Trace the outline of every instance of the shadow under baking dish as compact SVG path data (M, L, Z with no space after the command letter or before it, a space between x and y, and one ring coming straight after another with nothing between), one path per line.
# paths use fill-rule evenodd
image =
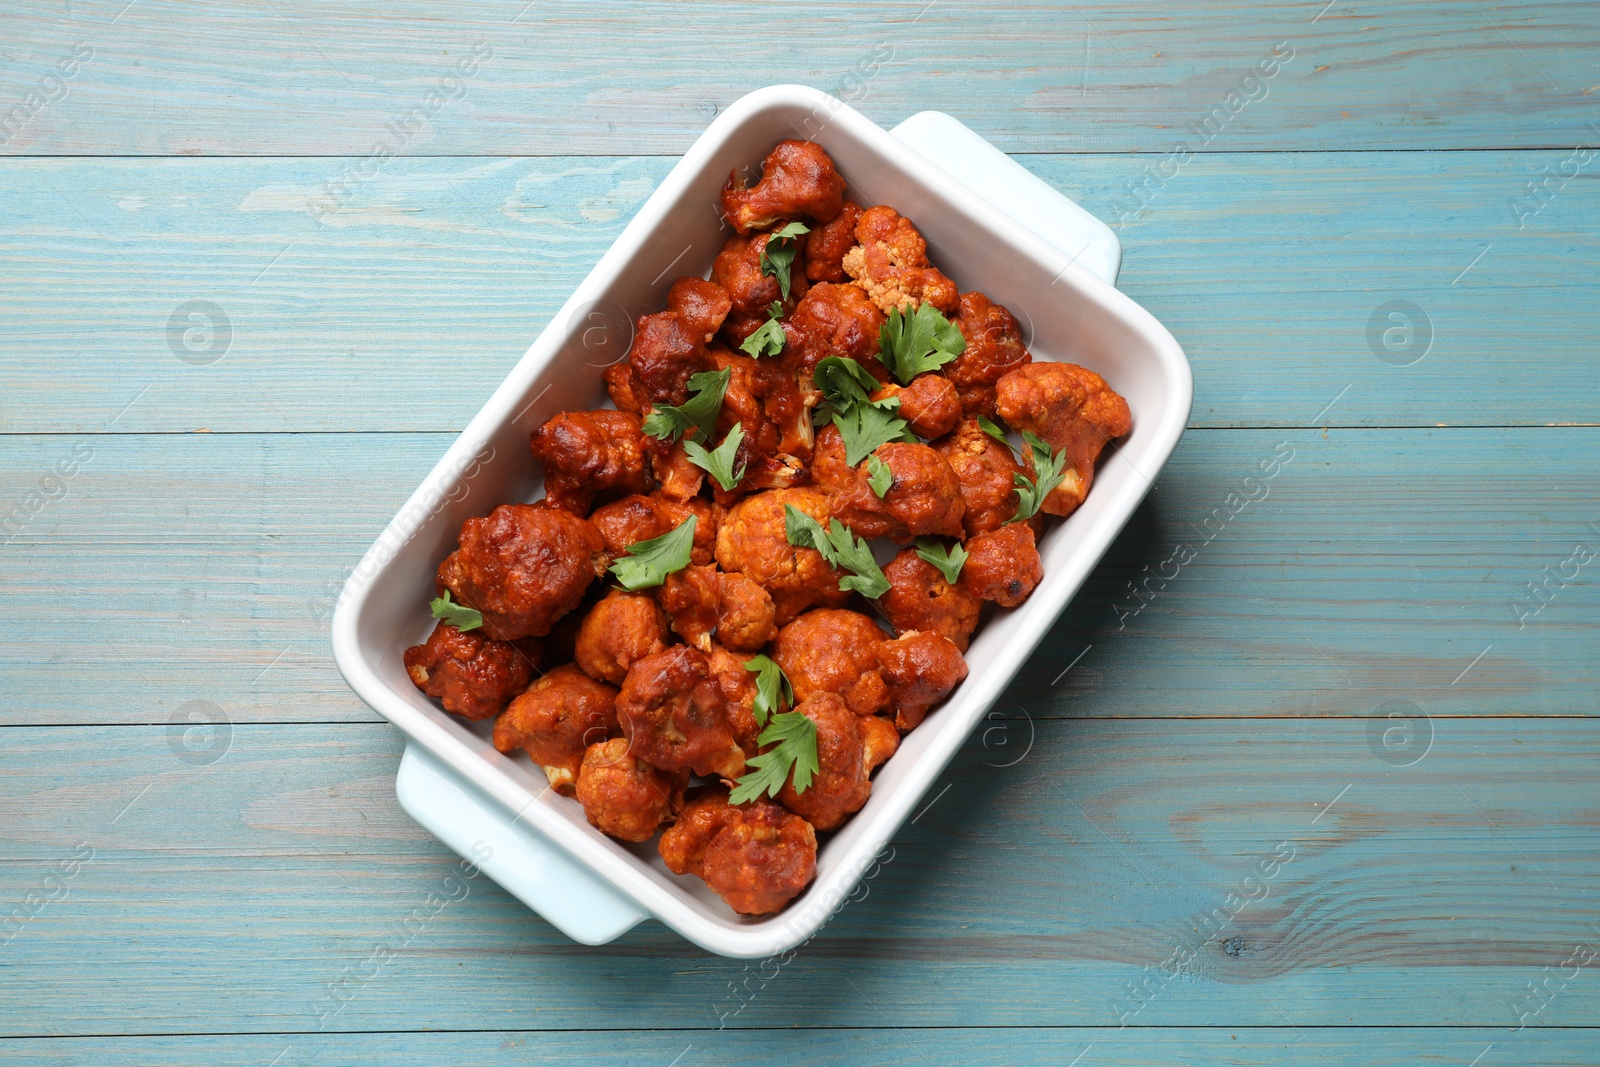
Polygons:
M1181 435L1193 393L1187 361L1170 334L1137 305L879 127L831 97L803 87L779 86L752 93L726 110L684 156L364 558L343 593L333 626L336 660L355 691L433 756L668 926L713 952L754 959L782 951L807 938L848 894L1033 650L1137 506ZM670 283L687 273L705 277L729 230L720 218L718 193L731 170L758 165L776 142L793 136L816 140L830 153L860 204L890 204L916 224L928 241L929 257L964 290L980 290L1011 309L1030 331L1034 359L1078 362L1100 373L1131 405L1134 430L1103 457L1087 502L1040 540L1045 579L1024 606L997 612L976 634L968 651L969 677L877 773L869 804L820 844L816 882L784 912L763 918L739 917L696 878L672 876L656 856L654 842L632 847L590 828L577 802L557 795L526 757L511 759L493 750L486 727L475 728L444 713L410 684L400 659L403 649L424 639L433 625L425 610L437 564L454 546L461 521L501 503L537 500L542 480L528 450L528 434L559 411L608 405L600 373L626 354L635 317L661 309ZM1011 199L1057 194L1038 182Z

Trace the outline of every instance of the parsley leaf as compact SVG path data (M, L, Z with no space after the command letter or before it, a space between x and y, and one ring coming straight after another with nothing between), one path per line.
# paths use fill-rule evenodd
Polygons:
M977 420L982 430L1004 447L1009 452L1014 454L1013 446L1007 437L1005 429L997 423L986 416L978 415Z
M446 590L442 596L432 600L429 605L434 618L443 620L463 632L481 627L483 620L482 614L477 610L452 601L450 592Z
M799 246L798 237L809 232L809 227L797 221L786 225L772 234L763 249L760 266L762 274L777 277L784 300L789 298L791 286L791 267Z
M960 542L947 546L932 538L916 538L916 555L937 569L948 584L954 585L958 580L962 569L968 557L968 552Z
M908 313L898 307L889 313L880 333L879 359L902 385L908 384L918 375L935 369L954 360L965 350L966 342L958 327L930 304L923 302L914 312Z
M731 491L744 477L746 465L741 463L736 471L733 466L739 448L745 436L741 423L735 423L719 446L714 450L708 450L694 440L685 440L684 449L689 462L711 474L724 491Z
M893 482L893 476L887 464L873 453L867 457L867 482L874 493L879 499L883 499Z
M831 567L851 572L840 580L839 588L844 591L856 591L871 599L877 599L890 589L890 584L878 566L866 541L854 535L852 529L831 518L826 531L814 518L790 505L786 505L786 538L792 546L814 548Z
M749 335L740 345L740 349L753 358L760 358L767 355L776 355L782 351L786 342L786 336L780 321L782 308L778 301L773 301L769 308L769 319L760 327Z
M798 711L773 715L770 723L758 737L758 744L775 746L746 761L748 766L755 769L741 777L729 797L730 804L742 804L763 796L777 796L792 771L795 793L802 793L810 786L813 776L819 771L816 724Z
M833 415L831 419L842 435L846 450L846 462L854 467L881 445L892 441L917 440L910 432L905 421L891 414L899 405L899 397L892 397L893 406L882 406L875 404L854 404Z
M745 662L745 670L757 673L756 685L757 692L753 708L758 727L766 727L769 717L781 708L794 705L794 695L790 681L777 663L765 655L757 655Z
M698 516L691 515L674 530L658 537L634 543L628 547L627 554L615 560L609 569L625 589L631 591L660 586L668 575L686 567L690 561Z
M875 404L885 407L898 407L898 398L888 398L875 402L869 399L871 393L880 388L880 383L857 361L848 357L830 356L818 362L813 373L813 381L826 400L840 410L855 404Z
M1035 477L1031 480L1019 473L1014 475L1019 503L1017 514L1007 522L1026 521L1038 513L1048 495L1064 481L1065 454L1064 450L1052 454L1048 443L1029 431L1023 431L1023 436L1030 448Z
M680 406L656 404L642 424L643 432L658 439L676 441L689 429L695 429L700 440L708 440L713 431L731 375L730 369L714 372L700 372L690 376L687 385L696 394Z

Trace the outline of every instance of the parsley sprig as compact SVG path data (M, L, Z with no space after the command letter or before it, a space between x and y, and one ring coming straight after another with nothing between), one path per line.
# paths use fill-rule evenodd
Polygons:
M773 301L769 307L769 319L756 330L751 333L740 345L740 349L753 358L759 359L764 356L775 355L782 351L786 342L786 336L780 320L783 306L777 301Z
M609 569L623 587L629 591L660 586L667 576L687 566L690 561L698 516L691 515L673 530L654 538L634 543L628 547L627 554L615 560Z
M658 439L676 441L693 428L701 441L710 440L732 372L726 368L720 371L695 373L688 380L688 387L695 394L681 406L655 404L642 425L643 432Z
M1014 474L1019 502L1017 513L1007 522L1019 522L1028 520L1038 513L1050 493L1064 481L1065 455L1064 450L1052 454L1049 444L1036 435L1028 431L1023 431L1022 435L1030 448L1034 475L1032 480L1020 473Z
M799 246L798 238L809 232L809 227L797 221L789 223L770 236L763 249L760 266L763 275L773 276L778 279L784 301L789 298L791 287L791 268Z
M873 401L869 396L881 384L856 361L846 357L832 356L819 361L813 373L813 381L823 394L825 405L818 409L838 427L845 443L847 464L855 466L881 445L891 441L917 441L905 422L894 414L900 406L900 397L892 396Z
M840 580L839 587L842 591L856 591L870 599L877 599L890 589L890 584L877 564L866 541L854 535L852 530L835 519L830 519L826 531L814 518L790 505L785 505L786 523L786 539L790 545L815 549L831 567L850 572Z
M908 313L902 308L892 309L880 331L879 359L902 385L908 384L918 375L933 370L956 359L965 349L966 341L959 328L928 302L922 302L914 312Z
M765 655L757 655L744 662L745 669L757 674L756 685L757 691L753 706L753 711L758 727L766 727L769 717L784 707L793 706L794 694L790 681L777 663Z
M745 436L741 423L735 423L719 446L713 450L708 450L694 440L685 440L684 445L685 453L690 463L708 472L725 491L731 491L743 479L747 465L741 462L736 471L733 466L740 446Z
M460 631L465 632L481 627L483 622L482 614L478 610L452 601L450 591L446 590L443 595L430 601L431 614L434 618L443 620Z
M917 556L937 569L948 584L953 585L958 581L960 574L969 554L962 544L956 543L948 546L932 538L922 537L915 540Z
M747 761L747 766L754 769L738 779L729 799L732 804L742 804L765 795L776 796L792 773L795 793L802 793L808 788L819 769L816 724L799 711L775 714L758 738L759 745L772 747Z

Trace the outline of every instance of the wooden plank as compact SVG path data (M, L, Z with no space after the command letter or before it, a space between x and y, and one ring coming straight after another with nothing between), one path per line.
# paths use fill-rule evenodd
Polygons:
M625 12L573 2L489 6L456 0L365 5L281 0L265 6L234 0L197 8L170 0L146 0L123 12L124 0L84 0L65 10L11 18L0 99L22 108L3 150L12 153L198 155L351 155L390 145L407 154L680 153L723 107L754 88L788 79L838 93L887 126L929 107L956 113L1012 151L1166 151L1215 109L1227 107L1210 146L1230 150L1569 146L1591 137L1592 56L1600 38L1600 19L1585 1L1486 0L1475 10L1439 0L1373 7L1308 0L1279 4L1187 0L1151 13L1111 2L1038 4L905 0L868 9L834 0L797 8L748 2L635 3ZM1268 80L1246 81L1276 50L1291 58ZM63 61L64 82L44 80Z
M15 1036L485 1029L994 1026L1489 1026L1513 1040L1527 984L1559 971L1578 945L1600 945L1594 723L1550 718L1443 722L1428 754L1405 768L1379 759L1359 721L1039 722L1023 759L1019 722L1009 745L975 736L927 810L901 833L875 875L822 933L787 963L749 964L709 957L650 922L599 950L571 944L487 881L448 882L454 858L407 823L388 788L401 743L392 727L361 724L236 727L216 763L180 762L163 727L13 728L1 732L8 772L0 781L0 896L10 910L38 890L44 900L4 947L8 995L0 1001L0 1033ZM1531 1026L1594 1026L1600 1001L1590 966L1558 983ZM1159 965L1178 955L1182 977L1165 978ZM74 873L46 881L76 855Z
M676 1053L683 1063L743 1065L756 1060L797 1065L870 1063L911 1067L937 1062L988 1063L1003 1054L1007 1062L1069 1063L1081 1053L1083 1065L1205 1067L1219 1063L1255 1067L1295 1062L1340 1067L1415 1067L1427 1064L1467 1064L1473 1055L1489 1050L1507 1051L1545 1067L1592 1067L1594 1039L1590 1030L1542 1028L1509 1037L1502 1028L1348 1028L1306 1031L1289 1028L1019 1028L1000 1033L984 1028L905 1029L881 1028L809 1030L802 1038L790 1032L690 1030L672 1032L544 1033L493 1031L462 1033L307 1034L9 1040L0 1044L9 1062L32 1067L89 1063L119 1063L174 1067L201 1062L217 1067L256 1067L281 1054L274 1067L384 1064L399 1067L462 1063L493 1067L545 1063L617 1064L668 1063Z
M1363 716L1394 700L1408 700L1430 715L1595 714L1600 671L1594 652L1600 592L1573 545L1600 552L1596 429L1380 431L1191 431L1128 528L998 707L1039 716ZM0 578L13 609L0 616L1 723L162 723L187 700L208 699L237 723L373 719L332 665L328 626L338 589L363 552L449 444L446 435L266 435L0 436L0 499L10 509L47 490L47 473L85 447L93 453L0 552ZM1272 478L1260 477L1276 456L1290 457Z
M464 426L669 168L668 159L408 160L393 164L323 224L306 213L307 199L340 173L341 161L10 161L0 186L0 261L9 264L8 300L0 308L0 346L8 392L0 429L11 432L160 431L452 430ZM1134 208L1126 186L1160 164L1143 157L1032 157L1027 162L1056 186L1118 224L1128 254L1121 285L1174 330L1196 369L1196 426L1600 423L1588 328L1600 195L1590 182L1571 182L1519 231L1509 206L1531 169L1559 166L1563 153L1452 153L1233 155L1195 159ZM1417 364L1398 367L1377 357L1367 335L1375 314L1389 300L1411 300L1427 317L1396 362L1431 349ZM195 300L220 308L227 333L206 317L189 318ZM71 377L63 380L63 353L72 353Z

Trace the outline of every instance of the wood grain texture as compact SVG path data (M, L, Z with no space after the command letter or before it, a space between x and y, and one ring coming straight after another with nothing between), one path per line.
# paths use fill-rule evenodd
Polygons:
M1570 583L1554 578L1540 603L1526 587L1559 573L1578 542L1600 552L1600 472L1593 463L1600 430L1190 431L1149 498L998 707L1040 716L1362 716L1393 700L1410 700L1431 715L1596 714L1600 669L1593 652L1600 604L1590 562ZM84 448L93 453L0 552L0 577L14 609L0 616L0 721L20 724L164 721L188 699L209 699L239 723L373 719L332 664L328 625L343 578L449 443L447 435L192 435L13 436L0 438L0 500L23 505L57 465ZM1291 457L1274 477L1249 481L1275 454Z
M406 0L377 7L356 3L143 0L119 16L126 0L80 0L65 11L9 15L0 99L22 104L55 62L83 46L93 54L3 148L7 153L347 155L398 142L408 154L679 154L721 109L753 88L786 80L840 94L886 125L930 107L957 114L1009 151L1165 151L1226 98L1276 45L1295 57L1229 123L1213 147L1235 150L1571 146L1592 136L1593 51L1600 42L1600 15L1585 1L1455 3L1421 0L1375 6L1310 0L1273 4L1188 0L1151 9L1114 3L984 3L979 0L906 0L862 8L840 0L801 4L650 2L616 7L563 0L534 4ZM459 85L446 80L476 47L490 57ZM415 107L414 132L397 136L390 124Z
M0 256L16 264L0 314L0 357L7 369L0 428L9 432L164 431L453 430L465 425L670 167L669 159L397 160L319 224L306 207L346 161L12 161L0 189ZM1054 185L1117 225L1127 253L1120 285L1173 330L1195 367L1195 426L1512 425L1600 422L1600 399L1587 316L1595 297L1600 185L1572 180L1521 228L1508 205L1538 168L1559 166L1565 152L1228 155L1193 159L1134 208L1127 186L1161 165L1142 157L1032 157L1026 162ZM1404 359L1428 350L1419 363L1396 367L1374 355L1368 327L1381 304L1408 299L1426 314ZM227 338L179 312L196 299L215 303L229 322Z
M211 1067L256 1067L276 1060L275 1067L362 1067L377 1063L399 1067L432 1067L440 1063L468 1063L485 1067L539 1063L617 1064L666 1063L681 1054L681 1063L743 1065L753 1061L807 1065L885 1064L894 1067L925 1067L927 1063L1010 1064L1021 1062L1079 1063L1123 1067L1207 1067L1220 1063L1249 1067L1301 1062L1336 1067L1459 1067L1486 1049L1515 1052L1519 1063L1558 1067L1592 1067L1594 1040L1591 1030L1542 1028L1508 1038L1503 1029L1364 1028L1301 1030L1290 1028L1066 1028L905 1030L882 1027L793 1033L782 1031L606 1033L603 1042L582 1034L493 1031L462 1033L303 1034L11 1040L0 1043L8 1062L34 1067L107 1062L140 1067L175 1067L203 1062Z
M1010 744L976 735L945 779L951 787L895 839L892 853L830 925L784 966L712 958L651 922L598 949L573 945L485 879L446 883L454 858L401 814L391 792L400 735L388 725L235 726L209 766L182 762L163 727L10 729L0 805L0 902L20 903L72 854L87 858L4 946L8 995L0 1001L0 1033L12 1036L387 1030L983 1026L1324 1026L1515 1026L1524 985L1570 957L1574 944L1600 945L1600 871L1593 779L1597 735L1587 722L1541 719L1443 722L1423 759L1405 768L1377 759L1363 723L1321 719L1267 727L1247 722L1039 722L1020 761L1024 724L1012 722ZM1591 966L1568 980L1531 1025L1595 1025L1600 999ZM1158 982L1158 964L1183 949L1181 976ZM1124 982L1152 982L1139 1011Z

